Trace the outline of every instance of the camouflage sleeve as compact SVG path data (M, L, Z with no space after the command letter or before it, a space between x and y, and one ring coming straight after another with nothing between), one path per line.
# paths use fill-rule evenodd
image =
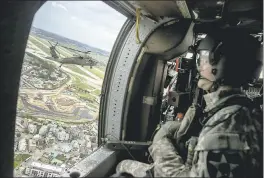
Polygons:
M195 148L191 166L185 164L169 138L164 138L152 144L149 150L154 162L154 174L158 177L244 177L252 172L250 167L255 164L256 160L253 153L258 151L255 139L254 128L250 122L250 117L248 116L246 111L238 110L234 107L221 111L209 120L206 124L199 136L198 142ZM232 113L228 111L232 109Z
M117 173L126 173L131 175L135 177L143 177L147 176L147 171L151 169L152 167L152 165L133 160L123 160L117 165L116 170Z
M154 171L155 177L176 177L180 176L185 177L189 177L190 173L189 175L190 168L185 166L181 157L177 152L174 146L171 142L170 139L164 137L158 141L152 144L149 148L150 154L152 157L154 161Z
M154 161L154 171L155 177L226 177L243 177L242 172L242 152L236 151L228 151L210 150L206 151L196 150L195 153L192 166L185 165L180 155L178 154L170 140L166 138L164 138L151 146L149 149Z

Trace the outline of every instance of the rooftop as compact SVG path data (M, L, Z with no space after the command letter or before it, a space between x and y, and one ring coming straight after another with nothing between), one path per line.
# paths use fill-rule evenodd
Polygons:
M44 170L43 169L48 171L52 171L58 173L62 172L63 169L60 167L55 166L41 163L37 162L33 162L32 161L31 166L37 168Z

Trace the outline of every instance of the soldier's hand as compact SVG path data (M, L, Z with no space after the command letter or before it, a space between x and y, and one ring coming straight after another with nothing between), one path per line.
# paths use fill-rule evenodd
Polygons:
M180 126L180 122L176 121L168 121L163 125L162 125L160 129L158 131L154 137L153 142L156 142L165 137L170 137L172 138L177 130L178 130Z

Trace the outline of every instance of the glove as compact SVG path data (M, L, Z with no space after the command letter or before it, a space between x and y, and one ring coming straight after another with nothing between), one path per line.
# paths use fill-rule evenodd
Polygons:
M168 121L163 125L162 125L160 129L158 131L154 137L153 142L153 143L156 142L165 137L170 137L172 138L177 130L178 130L180 126L180 122L174 121Z
M134 177L146 177L148 175L147 171L151 169L152 169L153 165L149 164L148 164L134 160L130 160L126 159L117 164L116 171L118 173L132 175Z

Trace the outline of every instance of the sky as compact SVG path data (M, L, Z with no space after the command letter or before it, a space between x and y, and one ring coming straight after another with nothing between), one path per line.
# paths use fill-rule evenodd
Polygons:
M61 35L70 39L76 40L94 47L102 49L110 52L112 48L116 38L120 30L126 19L127 18L106 4L100 1L47 1L37 12L34 18L33 25L35 27L48 31Z

